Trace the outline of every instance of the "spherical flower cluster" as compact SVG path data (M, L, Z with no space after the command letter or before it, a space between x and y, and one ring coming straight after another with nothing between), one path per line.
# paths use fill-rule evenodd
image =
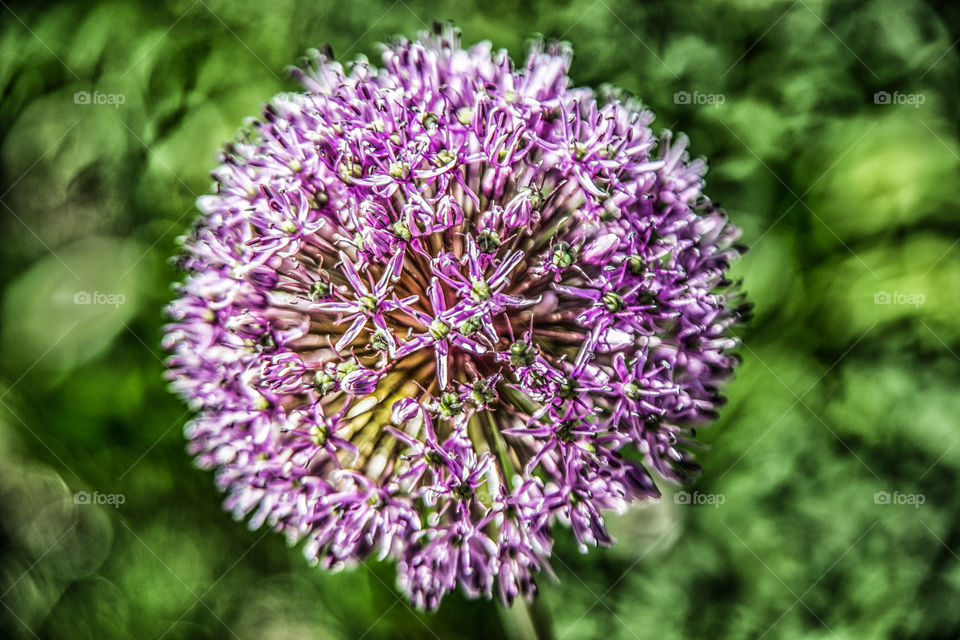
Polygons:
M469 595L532 596L535 572L548 567L555 522L566 524L582 547L610 544L603 513L659 495L647 468L668 479L682 480L695 466L686 450L695 425L714 419L720 385L736 365L730 329L744 309L723 273L736 255L737 230L701 192L705 163L687 158L685 139L650 133L652 115L627 98L569 86L570 50L558 44L536 46L521 69L485 44L462 50L455 30L445 28L385 48L381 70L359 61L346 71L323 52L295 74L307 91L278 95L223 154L213 194L199 199L203 215L187 239L181 263L189 274L171 308L165 339L173 385L199 412L185 430L200 467L217 468L217 483L227 492L226 507L255 528L266 523L304 545L306 557L332 569L372 556L397 560L399 584L417 606L431 608L459 584Z

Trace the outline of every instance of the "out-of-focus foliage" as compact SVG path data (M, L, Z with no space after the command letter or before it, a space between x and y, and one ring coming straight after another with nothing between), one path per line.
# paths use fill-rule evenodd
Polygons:
M619 84L655 110L659 127L685 131L711 163L708 192L730 211L752 249L734 269L757 305L755 320L742 331L744 361L719 424L703 432L705 473L692 488L667 488L662 504L644 506L613 522L619 545L580 556L569 542L560 544L554 565L560 582L544 579L536 616L549 619L557 638L953 638L960 634L960 529L956 486L960 477L960 301L960 142L957 125L960 60L955 44L960 8L947 2L780 0L631 3L619 0L509 2L356 0L352 2L183 0L152 4L120 1L9 4L0 10L0 230L3 291L0 336L0 636L15 638L419 638L522 637L521 614L455 596L436 614L416 614L396 598L391 567L374 564L335 575L311 569L275 535L249 531L222 512L210 474L195 470L183 450L184 406L165 391L158 340L170 283L180 277L167 261L194 215L193 200L207 189L217 149L271 94L296 88L282 71L310 47L329 42L340 59L377 55L376 41L452 18L470 42L487 39L522 59L526 40L536 32L574 44L573 76L579 84Z

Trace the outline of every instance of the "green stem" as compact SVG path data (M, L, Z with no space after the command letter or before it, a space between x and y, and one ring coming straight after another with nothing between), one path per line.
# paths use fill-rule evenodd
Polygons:
M549 614L536 596L531 604L521 597L517 597L509 608L498 604L497 606L506 637L512 640L553 640L554 636L551 627Z

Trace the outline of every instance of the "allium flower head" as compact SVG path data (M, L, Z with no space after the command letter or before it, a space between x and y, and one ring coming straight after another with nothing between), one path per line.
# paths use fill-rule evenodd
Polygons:
M611 543L603 514L659 495L647 468L668 479L682 480L695 466L686 450L693 426L715 418L719 386L736 364L729 328L740 318L738 297L724 277L739 233L701 192L705 163L687 158L685 139L650 133L651 114L631 101L569 86L570 51L562 44L538 45L519 69L487 43L461 50L457 32L446 28L386 47L380 70L360 61L345 70L327 54L315 53L308 68L294 71L306 92L278 95L221 158L214 194L199 199L203 214L186 243L181 265L190 273L171 307L166 342L174 387L199 410L185 431L200 466L215 468L229 509L256 528L266 523L303 544L308 559L336 568L372 556L397 559L399 584L417 606L432 608L458 584L471 595L530 596L535 592L534 573L546 567L556 521L569 526L581 547Z

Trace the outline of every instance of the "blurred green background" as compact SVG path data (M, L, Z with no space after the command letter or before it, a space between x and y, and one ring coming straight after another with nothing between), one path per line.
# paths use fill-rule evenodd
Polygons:
M250 531L221 511L210 473L195 470L184 451L185 407L162 382L161 311L179 274L167 262L196 213L194 199L207 190L217 148L276 91L297 89L283 71L310 47L330 42L339 60L378 55L377 41L423 29L435 19L453 19L468 43L488 39L520 59L532 34L569 40L577 53L571 73L577 85L611 83L630 90L658 114L654 127L686 131L694 154L709 157L708 194L725 205L752 249L734 269L757 306L754 322L743 329L743 361L720 423L703 432L705 473L694 485L612 521L618 545L581 556L561 531L554 563L559 582L544 578L539 609L558 639L815 638L956 638L960 633L960 428L960 322L960 202L958 112L960 6L951 2L776 0L629 3L621 0L510 2L356 0L352 2L186 0L171 2L0 3L0 164L0 271L3 283L0 358L0 636L14 638L522 638L514 613L452 595L437 614L414 614L396 594L392 567L375 563L336 575L313 570L275 534Z

